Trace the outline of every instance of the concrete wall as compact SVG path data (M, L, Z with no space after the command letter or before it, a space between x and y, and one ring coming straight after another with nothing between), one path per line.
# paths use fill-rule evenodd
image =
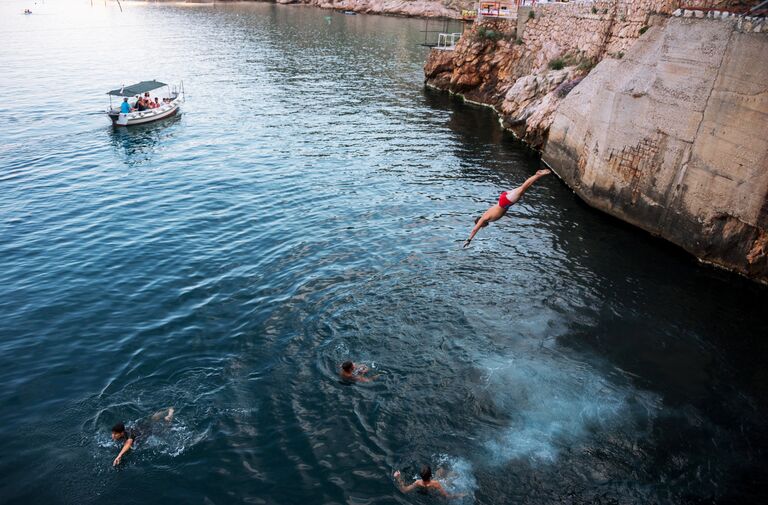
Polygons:
M651 27L620 59L605 59L557 106L544 150L544 159L587 203L678 244L700 258L768 283L768 37L761 23L730 19L702 19L673 17L660 25Z
M599 60L604 56L623 52L634 43L643 29L651 23L651 16L658 14L670 14L680 2L668 0L599 0L594 2L548 3L536 5L533 19L523 16L519 21L523 26L518 29L519 36L533 57L533 68L539 70L544 68L549 61L566 53L581 53L588 57Z

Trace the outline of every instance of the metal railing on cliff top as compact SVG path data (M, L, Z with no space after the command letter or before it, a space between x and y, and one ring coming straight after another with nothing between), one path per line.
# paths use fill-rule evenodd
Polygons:
M764 16L768 15L768 0L684 0L680 2L680 9L706 11L719 11L748 16Z

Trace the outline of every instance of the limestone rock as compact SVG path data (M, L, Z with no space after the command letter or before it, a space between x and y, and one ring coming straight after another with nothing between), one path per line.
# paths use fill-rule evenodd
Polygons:
M768 136L764 135L768 118L768 67L756 64L768 51L768 37L739 32L734 24L671 18L663 29L650 32L642 44L633 45L624 59L603 61L554 111L543 157L587 203L674 242L706 262L714 263L768 283Z

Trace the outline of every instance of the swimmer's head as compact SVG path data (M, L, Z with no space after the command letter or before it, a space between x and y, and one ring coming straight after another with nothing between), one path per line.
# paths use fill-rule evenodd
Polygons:
M341 366L342 370L343 370L348 373L352 373L352 372L354 368L354 363L351 361L345 361Z
M489 223L489 221L485 221L482 225L482 227L487 227ZM474 220L475 224L482 218L480 217L479 217Z
M117 423L112 427L112 431L111 436L113 440L118 440L124 436L125 432L125 427L124 423Z
M420 474L421 478L424 482L428 482L431 480L432 476L432 471L430 466L428 465L423 465L420 471Z

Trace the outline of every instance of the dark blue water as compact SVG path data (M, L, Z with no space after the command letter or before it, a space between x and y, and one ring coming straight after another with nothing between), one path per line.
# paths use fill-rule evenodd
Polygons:
M696 263L680 251L584 206L554 176L541 180L507 218L483 231L467 251L460 248L476 215L539 168L539 160L499 129L492 114L422 90L422 21L369 16L345 16L317 9L256 4L206 5L148 4L58 3L49 0L24 17L18 0L0 4L0 497L2 503L334 503L367 504L440 502L438 498L400 495L391 473L399 467L409 479L424 461L446 470L446 487L464 495L453 503L762 503L765 490L768 434L766 289ZM181 117L156 125L116 131L100 111L108 104L104 92L126 82L183 79L188 97ZM177 409L175 422L142 441L117 470L110 465L119 448L109 441L109 428L118 421L134 423L171 404ZM373 383L348 387L337 380L338 364L347 358L368 364L379 377Z

